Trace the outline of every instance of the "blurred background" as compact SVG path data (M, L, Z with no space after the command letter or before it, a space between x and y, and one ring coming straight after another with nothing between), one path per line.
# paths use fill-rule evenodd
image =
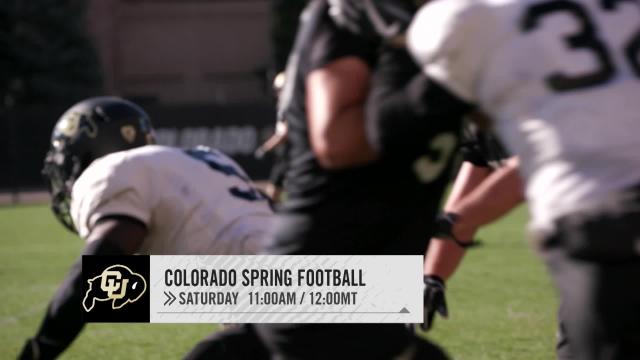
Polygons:
M273 130L275 100L270 86L274 75L283 69L295 34L299 13L307 1L301 0L1 0L0 5L0 164L0 190L6 201L15 202L21 200L18 194L45 189L39 173L53 125L64 110L79 100L96 95L118 95L137 102L148 111L157 130L160 144L186 147L202 144L218 148L232 156L257 180L267 177L272 159L256 160L252 153Z

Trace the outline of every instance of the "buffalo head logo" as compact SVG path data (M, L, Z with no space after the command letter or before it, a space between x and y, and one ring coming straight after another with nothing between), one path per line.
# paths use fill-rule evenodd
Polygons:
M74 137L80 133L84 133L91 138L95 138L98 133L98 127L93 119L79 112L72 112L70 113L65 113L60 121L56 124L56 131L68 137Z
M144 277L137 273L132 272L129 268L123 265L112 265L104 270L100 275L87 280L89 287L83 300L83 306L86 312L92 311L96 301L112 301L112 309L119 309L128 303L132 303L140 299L145 292L147 287Z

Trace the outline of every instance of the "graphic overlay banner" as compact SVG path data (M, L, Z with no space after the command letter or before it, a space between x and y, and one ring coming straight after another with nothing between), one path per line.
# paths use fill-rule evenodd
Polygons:
M150 269L150 321L157 323L421 323L423 318L422 272L423 266L423 256L299 256L245 255L239 256L151 256Z

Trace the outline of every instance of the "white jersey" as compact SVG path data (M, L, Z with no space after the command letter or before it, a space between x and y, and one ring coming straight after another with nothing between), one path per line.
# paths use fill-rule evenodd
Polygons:
M126 215L141 221L147 226L148 234L139 252L143 254L253 254L259 250L271 223L272 211L266 198L254 188L244 171L230 158L218 151L206 149L186 150L162 146L151 145L110 154L94 161L82 174L73 186L70 214L79 233L85 240L98 220L107 215Z
M534 230L551 230L554 219L580 209L596 205L620 190L640 183L640 4L636 1L610 0L435 0L421 8L409 30L408 40L411 51L428 76L462 99L477 105L494 119L496 130L511 152L520 156Z

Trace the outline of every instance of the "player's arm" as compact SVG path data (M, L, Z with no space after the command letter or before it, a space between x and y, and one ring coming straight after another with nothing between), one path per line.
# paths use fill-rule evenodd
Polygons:
M318 25L309 41L308 49L303 55L306 61L304 85L305 89L305 100L309 139L312 150L319 164L326 169L335 170L365 164L374 160L375 154L366 140L364 122L364 108L371 84L371 74L377 57L378 41L341 27L325 8Z
M445 207L446 212L455 214L456 219L451 225L450 232L459 241L470 242L479 227L490 223L503 216L523 201L522 183L519 175L517 159L512 158L501 168L486 176L484 172L489 169L474 166L469 163L465 163L456 180L452 194ZM459 265L465 253L464 248L449 239L433 238L430 244L425 259L425 318L422 327L428 330L432 325L436 311L446 317L448 313L444 296L444 283L455 271Z
M375 153L367 141L364 128L364 103L369 90L370 72L369 65L362 60L354 56L350 56L337 59L320 68L313 70L306 78L306 99L310 141L312 149L320 165L328 169L337 169L352 166L363 165L375 159Z
M467 233L471 231L475 232L481 226L491 223L505 215L524 200L523 186L519 171L519 163L517 158L510 158L504 166L496 170L473 191L456 203L452 205L451 212L458 214L458 221L453 226L453 232Z
M447 239L434 238L430 241L428 250L426 254L424 271L426 275L435 275L446 281L454 271L464 254L464 249L457 244ZM491 168L485 167L475 166L469 162L465 161L462 165L456 177L450 194L444 206L444 212L452 212L453 206L459 203L463 197L471 192L491 174ZM455 228L457 238L466 240L471 239L474 235L476 231L466 231L470 228L462 229Z
M452 213L456 215L456 220L452 225L451 229L454 236L461 241L470 242L479 228L494 221L503 216L524 200L521 180L519 175L517 159L513 158L506 162L504 166L491 173L488 168L474 166L466 161L458 175L452 192L444 208L445 213ZM454 242L446 239L433 238L431 242L425 260L425 274L437 276L444 280L449 279L457 268L464 254L464 249Z
M36 335L27 340L18 359L54 359L69 346L84 326L82 318L82 256L76 261L49 304L44 318ZM129 255L135 253L142 243L147 231L145 225L129 216L104 217L96 223L87 239L88 244L83 251L82 255Z
M380 78L385 81L405 84L408 80L405 76L407 72L412 74L418 71L404 48L396 52L394 40L411 18L414 10L413 6L402 2L392 2L380 7L374 2L368 5L350 1L329 1L328 15L317 32L310 53L311 71L305 79L307 111L311 146L320 165L328 169L337 169L368 164L377 158L377 154L367 138L364 118L366 104L371 102L371 95L378 89L387 90L389 85L379 83ZM379 28L379 21L392 20L395 29L393 34ZM399 58L397 53L403 54L405 58L395 64Z
M460 262L465 252L463 248L452 241L445 239L433 238L430 242L425 258L424 282L425 286L424 297L424 320L421 326L424 330L430 329L433 323L435 313L439 312L441 316L448 317L448 312L445 297L445 282L450 274ZM474 189L492 173L490 167L476 166L470 162L464 161L456 177L452 189L444 207L444 211L450 211L453 205L457 203ZM472 238L474 234L463 234L459 232L455 234L464 238ZM436 267L439 271L435 272L431 269Z

